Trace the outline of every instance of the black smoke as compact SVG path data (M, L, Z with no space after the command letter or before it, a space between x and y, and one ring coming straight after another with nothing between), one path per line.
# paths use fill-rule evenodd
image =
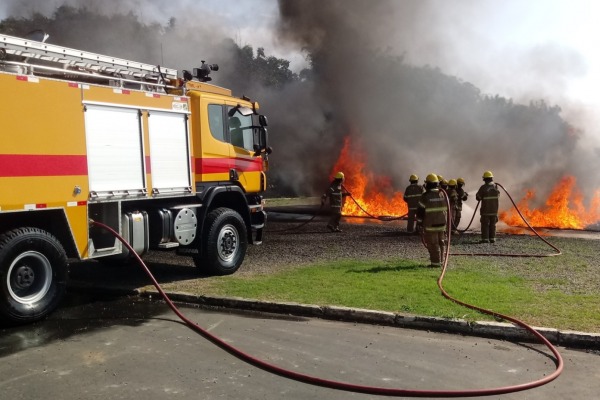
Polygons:
M561 107L543 100L544 90L539 90L539 98L533 92L549 82L558 83L561 77L581 70L581 60L576 56L561 57L562 63L549 64L541 62L557 54L556 49L536 49L534 56L523 60L522 76L531 76L530 69L537 59L539 65L537 81L523 82L522 89L530 98L522 104L497 94L485 94L472 84L450 75L433 65L413 65L414 51L426 52L429 58L447 62L454 55L454 63L468 63L458 51L454 54L450 50L460 48L460 39L450 33L453 4L433 1L296 0L290 1L280 0L280 36L286 41L306 50L312 56L313 72L312 101L305 105L304 113L320 116L325 110L332 118L309 133L302 131L302 138L319 136L339 146L344 136L352 133L367 153L371 170L391 176L399 189L403 188L412 172L422 175L432 172L455 178L461 176L467 180L467 189L474 190L480 185L482 172L492 169L497 179L519 197L525 188L534 188L543 199L564 174L575 175L581 188L589 195L600 186L600 178L584 172L590 167L583 160L597 165L598 144L590 151L580 144L585 131L575 124L582 121L567 122ZM333 161L317 151L317 163L331 166ZM335 147L329 149L330 157L336 157ZM524 78L515 74L515 80Z

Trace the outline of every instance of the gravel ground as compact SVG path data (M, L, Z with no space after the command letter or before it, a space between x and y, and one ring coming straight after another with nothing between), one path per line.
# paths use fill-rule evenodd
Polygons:
M343 218L341 233L331 233L326 228L326 216L318 216L308 224L299 226L310 217L304 215L270 212L263 244L259 246L249 246L247 255L242 266L235 276L249 276L269 273L316 263L342 259L373 260L412 259L426 266L429 262L428 254L418 236L405 234L405 221L381 222L358 218ZM547 239L563 251L560 261L548 269L539 258L507 257L481 257L482 261L491 263L497 268L511 273L518 272L526 277L541 281L540 290L559 289L566 293L597 294L600 287L600 258L596 255L600 246L600 232L576 232L567 237L564 231L554 231ZM185 291L193 287L195 293L220 278L199 275L190 258L176 256L170 252L152 251L144 257L159 282L169 290ZM452 237L452 253L553 254L557 252L535 236L499 233L496 244L479 244L478 232L471 232L459 237ZM146 286L149 282L144 273L135 266L99 267L99 263L92 261L72 264L71 277L76 281L117 283L127 289ZM576 266L569 265L570 258L577 253Z

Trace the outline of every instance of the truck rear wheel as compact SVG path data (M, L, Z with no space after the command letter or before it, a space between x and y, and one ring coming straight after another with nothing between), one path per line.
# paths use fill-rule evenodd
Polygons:
M194 257L194 261L197 267L201 268L212 274L219 275L227 275L236 272L242 264L247 248L248 243L246 227L242 217L234 210L227 208L217 208L208 214L205 224L205 234L203 238L202 256Z
M19 228L0 235L0 315L2 320L11 325L36 321L43 318L57 307L64 295L66 287L68 272L68 266L66 254L61 244L54 236L47 232L36 228Z

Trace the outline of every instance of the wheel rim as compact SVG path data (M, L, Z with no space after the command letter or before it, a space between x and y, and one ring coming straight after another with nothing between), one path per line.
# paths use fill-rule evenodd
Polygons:
M52 267L50 261L41 253L34 251L29 251L21 254L12 262L8 270L7 279L7 285L10 296L16 301L23 304L29 304L37 302L45 296L50 289L52 281Z
M228 224L228 225L223 226L219 234L217 242L218 250L218 255L221 260L225 262L229 262L233 260L237 253L239 246L239 237L237 229L232 225Z

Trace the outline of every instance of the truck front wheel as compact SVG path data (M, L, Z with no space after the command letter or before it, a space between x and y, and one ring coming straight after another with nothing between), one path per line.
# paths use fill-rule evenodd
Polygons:
M203 245L201 256L193 258L196 266L212 274L219 275L227 275L236 272L242 264L247 248L248 243L246 227L242 217L235 211L231 209L222 207L224 208L218 208L210 212L207 217L204 230L205 234L202 239Z
M57 307L65 292L68 273L68 266L66 254L61 244L54 236L47 232L36 228L19 228L0 235L0 317L6 323L11 325L32 322L43 318Z

